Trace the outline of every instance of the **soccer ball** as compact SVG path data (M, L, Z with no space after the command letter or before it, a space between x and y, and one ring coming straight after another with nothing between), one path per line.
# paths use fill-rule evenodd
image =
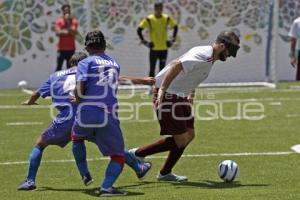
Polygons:
M27 86L27 82L24 80L18 82L18 87L23 88L25 88Z
M223 160L219 165L217 170L218 172L219 177L226 182L233 182L236 177L238 176L239 170L237 163L231 160Z

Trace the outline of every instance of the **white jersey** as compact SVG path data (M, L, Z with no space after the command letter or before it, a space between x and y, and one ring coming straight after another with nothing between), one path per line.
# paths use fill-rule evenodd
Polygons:
M186 97L191 94L196 87L207 78L213 64L212 62L213 50L212 46L198 46L191 49L183 55L176 60L181 62L183 69L171 83L169 87L166 92L171 94L175 94L182 97ZM171 62L162 70L157 74L155 86L159 88L165 76L171 65Z
M296 49L300 50L300 17L299 17L294 20L292 25L288 34L289 36L297 39L297 42Z

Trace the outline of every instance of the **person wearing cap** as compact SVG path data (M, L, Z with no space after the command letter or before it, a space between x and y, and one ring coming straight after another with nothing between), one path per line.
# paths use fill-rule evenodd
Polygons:
M211 70L213 65L217 60L224 61L229 57L236 57L239 47L239 39L235 33L227 31L220 33L215 41L212 45L204 46L198 46L194 47L178 58L170 62L156 77L155 90L153 99L157 116L160 126L160 135L170 135L154 142L138 148L130 149L129 153L137 162L142 163L147 156L162 152L169 152L168 156L165 162L157 176L157 181L163 181L182 182L187 181L187 177L174 174L172 170L175 165L182 155L185 149L195 137L194 124L194 118L192 114L192 108L194 92L197 86L207 78Z
M296 73L295 80L298 81L300 80L300 52L299 54L300 48L300 17L299 17L294 20L292 25L288 34L289 35L291 39L290 50L290 63L295 69L296 67Z
M168 51L168 49L175 43L178 30L177 22L171 17L164 13L163 12L163 3L154 3L154 14L151 14L141 21L138 27L137 32L142 44L143 44L150 49L149 56L150 67L149 74L150 78L155 76L155 68L158 59L159 61L159 70L163 69L166 63ZM143 29L148 29L149 33L149 41L144 38L143 33ZM168 36L168 28L173 28L173 35L169 40Z

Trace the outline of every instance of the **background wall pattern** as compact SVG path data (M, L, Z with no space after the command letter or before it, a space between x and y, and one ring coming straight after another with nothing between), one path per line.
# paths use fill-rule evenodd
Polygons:
M30 73L24 75L24 79L32 80L32 87L37 86L42 83L42 79L47 77L53 70L55 65L55 51L57 39L53 31L53 23L61 14L61 5L68 2L72 8L72 13L79 21L78 33L76 37L77 45L77 50L83 50L83 36L91 29L101 28L107 36L108 44L108 54L115 55L124 66L126 73L137 75L146 75L148 70L147 49L140 44L135 32L139 21L153 11L153 0L76 0L69 1L63 0L1 0L0 5L0 78L1 87L13 87L17 80L23 79L21 75L15 74L20 71L33 69L36 75L42 75L37 78L30 77ZM174 17L179 22L179 36L170 54L170 59L175 57L197 43L204 44L212 41L219 30L223 28L234 31L241 36L243 55L250 54L258 48L263 52L265 48L266 36L269 20L270 0L165 0L165 12ZM300 15L300 0L280 0L279 29L280 45L290 46L287 34L293 19ZM285 58L284 69L278 71L280 79L293 79L292 70L285 70L289 60ZM144 59L136 61L139 51ZM144 65L142 70L136 63L140 63ZM35 71L33 65L39 65L39 69ZM283 52L281 56L287 56L288 52ZM264 61L260 67L264 67Z

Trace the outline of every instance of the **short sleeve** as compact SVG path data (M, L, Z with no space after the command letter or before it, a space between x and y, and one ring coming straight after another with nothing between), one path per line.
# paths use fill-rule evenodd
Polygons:
M144 20L143 18L139 24L139 28L143 28L144 29L149 27L149 22L148 24L147 18L144 18Z
M78 25L78 21L75 19L73 19L72 22L72 27L73 29L77 29Z
M298 33L300 30L297 30L297 27L299 22L298 22L295 20L292 25L288 34L289 36L295 38L299 38Z
M57 19L55 22L55 30L61 30L62 26L62 24L61 19Z
M174 18L170 17L169 26L172 28L174 28L177 24L176 20Z
M76 81L86 81L88 77L88 73L89 63L87 59L83 59L85 60L80 61L78 64L76 75Z
M187 73L188 72L192 71L199 63L204 62L200 57L200 56L196 54L194 50L193 49L189 51L179 58L179 60L181 63L183 68L183 72Z
M50 77L38 90L38 92L42 98L44 98L50 96L51 96L51 82Z
M184 59L179 59L180 63L181 62L183 69L183 70L185 73L189 72L193 70L198 63L199 65L199 61L198 60L186 59L182 58Z

